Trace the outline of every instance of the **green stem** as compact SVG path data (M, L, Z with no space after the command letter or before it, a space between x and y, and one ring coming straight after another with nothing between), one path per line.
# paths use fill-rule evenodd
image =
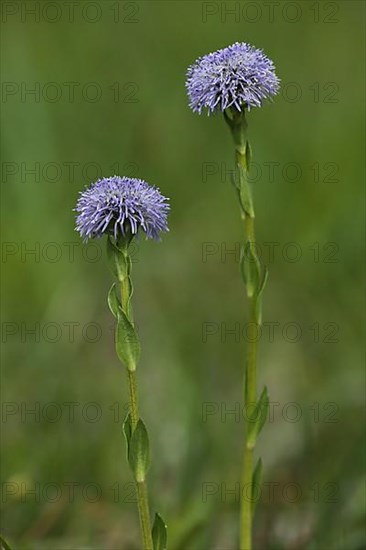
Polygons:
M143 538L144 550L153 550L152 532L150 522L150 515L148 501L148 497L147 486L145 481L136 483L137 491L138 506L140 519L140 524Z
M251 492L250 488L252 483L253 469L253 448L248 446L246 442L244 449L242 477L241 478L241 511L240 534L240 550L251 550L252 546L252 505ZM257 348L257 339L258 330L255 307L255 297L248 297L249 305L249 322L254 334L249 340L247 346L245 373L245 401L247 417L249 416L250 408L255 404L257 399L256 378ZM251 224L245 223L245 235L247 240L254 244L254 220L249 218Z
M241 499L242 497L240 515L240 550L251 550L252 546L252 520L251 497L251 493L248 494L247 489L252 482L253 462L253 450L245 447L244 452L242 473L241 480Z
M132 431L136 428L139 417L137 395L137 387L136 372L134 371L127 370L128 374L129 386L129 397L131 421Z
M252 546L252 518L253 520L251 487L253 472L253 453L254 449L245 443L243 461L243 465L241 481L241 493L242 497L241 506L240 539L240 550L251 550ZM245 379L245 400L247 415L248 418L249 407L256 402L256 371L257 349L257 339L254 334L254 338L250 338L251 342L248 342L247 353ZM251 312L250 317L251 326L256 327L255 303L253 299L249 299Z
M245 117L245 110L240 112L233 110L225 114L225 119L231 130L235 145L235 159L238 178L235 182L244 223L245 254L250 253L255 269L254 282L247 283L247 291L249 310L249 321L253 334L247 345L245 372L245 404L248 418L248 413L257 401L256 375L258 328L257 293L261 272L261 266L256 250L256 246L254 222L254 210L251 191L248 179L248 173L250 161L250 147L247 138L247 123ZM253 505L251 495L251 490L253 479L253 458L254 448L245 442L241 480L240 525L240 550L252 550L252 533Z
M144 550L153 550L153 546L149 507L147 486L145 481L140 482L136 482L137 500L142 537ZM129 385L129 394L131 422L132 431L134 431L137 425L139 418L138 397L137 386L136 371L127 369ZM122 308L131 324L133 320L130 305L130 299L131 293L129 276L125 276L120 282L121 296L121 302Z

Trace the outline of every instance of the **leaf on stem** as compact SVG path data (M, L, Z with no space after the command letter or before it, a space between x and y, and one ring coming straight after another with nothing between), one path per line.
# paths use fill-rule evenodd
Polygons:
M117 291L116 283L113 283L108 293L108 299L107 297L108 305L110 310L114 316L114 317L118 318L118 313L121 306Z
M123 311L119 306L118 311L118 319L116 329L116 352L121 362L125 364L129 371L135 370L140 356L140 345L137 334L134 327Z
M267 266L264 266L262 272L262 276L256 296L255 309L255 311L256 321L258 325L261 325L262 321L262 294L268 278L268 270Z
M139 419L135 429L131 436L129 446L129 463L134 475L136 482L140 483L144 481L150 464L150 455L148 433L142 419Z
M166 550L167 546L167 527L164 521L158 513L156 512L153 526L152 531L153 546L154 550Z
M131 312L132 306L131 302L134 289L131 277L129 275L128 279L129 285L128 283L129 294L127 307L129 314L129 316L131 316Z
M128 256L113 243L111 236L109 236L107 242L107 258L109 266L112 272L120 282L129 274L129 267Z
M126 450L127 460L129 460L129 452L130 442L132 434L132 428L131 417L130 413L128 413L122 425L122 431L126 441Z
M249 172L252 155L251 147L249 142L247 139L245 149L245 163L246 171Z
M257 437L261 431L266 421L268 412L269 402L269 398L266 386L265 386L259 399L255 405L254 410L249 416L248 421L247 440L247 444L246 442L248 448L254 448L256 441Z
M248 297L252 297L254 295L259 284L259 278L257 262L256 256L254 254L251 243L247 242L244 246L241 247L240 256L240 267L242 278L246 287Z
M240 187L239 192L240 202L245 214L252 218L256 217L255 216L252 198L251 191L248 183L246 179L246 174L245 168L239 165L238 167L240 179ZM244 158L246 157L241 157Z

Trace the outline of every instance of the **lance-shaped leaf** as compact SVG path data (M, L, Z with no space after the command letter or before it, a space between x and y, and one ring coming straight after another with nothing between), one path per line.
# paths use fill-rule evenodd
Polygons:
M131 417L130 413L128 413L122 425L122 431L125 438L126 444L126 452L127 460L129 460L129 452L130 442L132 434L132 428Z
M267 266L264 266L262 273L262 277L259 286L258 290L256 294L255 311L256 321L258 325L262 325L262 294L268 278L268 270Z
M268 392L265 386L261 395L254 408L253 412L249 415L248 422L247 436L247 440L246 444L248 448L254 448L256 441L256 439L263 427L266 421L268 412L269 402Z
M240 258L240 266L242 278L245 284L248 297L252 297L255 293L259 285L258 261L253 251L253 243L247 242L246 245L241 247Z
M245 170L242 166L238 166L240 181L240 185L239 196L241 205L246 215L252 218L256 217L255 216L252 197L250 187L248 182L246 179L246 174Z
M249 142L247 139L246 143L245 154L245 167L247 172L249 172L252 154L251 147Z
M132 303L131 302L134 289L131 277L129 275L128 280L128 289L129 295L127 303L127 311L130 318L131 318Z
M144 480L150 464L150 460L149 441L147 431L143 421L139 419L135 429L131 435L129 447L129 463L137 483L143 482Z
M256 506L260 498L261 493L262 471L263 471L262 460L259 458L257 462L253 473L252 480L252 498L251 503L252 517L254 517Z
M129 268L128 255L119 249L112 241L110 235L107 241L107 257L110 268L112 272L120 282L126 277L127 277L129 273Z
M139 360L140 354L140 345L137 334L133 326L120 307L118 310L118 319L116 329L116 351L119 358L126 366L130 371L134 371Z
M121 306L119 298L117 291L117 288L116 283L113 283L108 293L108 305L110 310L114 316L114 317L118 318L118 313Z
M230 171L230 179L233 186L235 187L238 194L239 204L240 202L240 179L239 170L238 169Z
M248 174L250 167L251 160L252 154L250 144L248 140L245 140L243 144L240 145L240 147L236 147L237 160L237 164L241 166L240 167L244 169L244 173L243 176L247 179ZM243 139L244 141L244 136Z
M165 523L161 517L158 513L156 513L152 530L153 548L155 550L166 550L167 546L167 527Z

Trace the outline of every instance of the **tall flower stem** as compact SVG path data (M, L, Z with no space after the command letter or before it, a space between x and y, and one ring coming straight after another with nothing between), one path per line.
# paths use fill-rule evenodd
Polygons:
M116 284L112 285L108 298L110 309L117 319L116 336L116 348L118 356L127 368L129 391L129 413L124 423L123 428L128 450L128 460L135 479L138 509L144 550L153 550L153 545L147 487L145 478L149 465L149 442L146 428L139 414L136 370L140 352L140 346L134 326L131 302L132 293L131 270L132 264L128 249L131 239L127 237L121 238L116 242L108 239L108 253L112 269L119 282L119 298L116 288Z
M265 420L268 403L266 388L257 403L257 389L256 376L258 335L261 322L261 295L266 279L267 273L262 268L257 254L254 223L255 217L251 190L248 178L251 156L251 151L247 135L247 124L245 116L245 109L239 111L232 109L224 113L225 119L231 130L235 146L235 163L236 169L234 183L238 196L242 218L244 223L244 244L241 248L241 270L247 293L249 314L248 316L250 337L248 339L244 376L244 398L247 421L241 480L240 529L240 550L252 550L252 524L254 512L254 486L259 483L259 476L261 468L260 460L253 472L253 457L256 438Z
M129 245L138 233L145 233L147 238L158 239L161 232L168 231L167 218L169 210L168 199L162 195L157 188L140 179L115 176L100 179L80 194L76 207L77 216L76 229L84 240L107 236L107 257L110 268L116 280L112 285L108 293L108 307L116 320L115 341L116 355L127 370L129 390L129 411L122 425L122 431L127 445L127 460L132 472L136 487L137 500L144 550L166 550L167 542L167 527L162 517L156 512L151 530L146 476L150 463L149 437L144 423L139 413L136 371L140 356L140 344L133 320L131 304L132 292L131 269L132 263L129 251Z
M151 530L150 516L147 486L145 480L139 481L136 480L137 502L144 550L153 550L153 546ZM136 370L131 370L128 368L129 397L130 401L129 404L131 419L131 423L132 433L136 429L139 418L137 383ZM120 282L122 308L131 324L133 324L132 314L130 304L131 293L132 294L129 274L126 275ZM131 264L128 255L126 260L127 266Z

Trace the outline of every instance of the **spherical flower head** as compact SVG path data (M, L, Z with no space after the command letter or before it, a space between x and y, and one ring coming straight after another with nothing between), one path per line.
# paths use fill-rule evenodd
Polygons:
M145 232L147 237L158 240L160 231L168 231L167 220L169 209L168 199L162 195L157 188L140 179L125 177L114 176L99 180L81 193L75 210L78 214L76 222L76 229L85 241L91 238L99 238L104 234L113 235L116 241L120 235L136 235L139 229Z
M273 63L262 51L246 43L235 43L232 45L201 57L188 69L186 85L188 93L190 105L193 111L201 114L203 108L208 108L208 114L218 111L225 111L228 107L233 107L240 111L244 108L261 107L264 99L270 99L279 92L279 80L275 73L275 68Z

